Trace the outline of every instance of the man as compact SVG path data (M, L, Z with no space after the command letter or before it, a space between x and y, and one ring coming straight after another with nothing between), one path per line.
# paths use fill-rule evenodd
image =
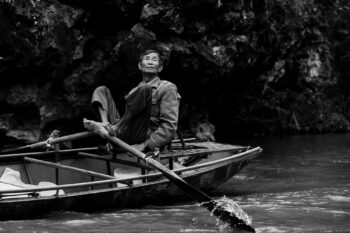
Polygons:
M176 85L168 81L162 80L158 77L158 73L162 70L163 66L161 56L159 52L154 50L146 50L140 57L138 67L142 74L143 80L137 87L133 88L125 98L126 102L126 106L125 113L121 119L117 110L109 89L105 86L99 87L94 91L92 99L92 105L99 113L102 124L98 124L95 122L84 119L84 126L88 129L98 131L103 127L112 134L130 144L137 149L141 151L150 150L161 149L171 142L175 134L177 129L180 97L177 91Z

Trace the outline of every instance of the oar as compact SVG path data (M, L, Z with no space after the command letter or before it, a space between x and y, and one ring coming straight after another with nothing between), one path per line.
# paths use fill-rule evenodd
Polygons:
M80 139L85 138L96 134L92 133L94 132L87 131L85 132L84 132L73 134L55 138L50 139L50 141L45 141L39 142L32 144L16 148L12 149L9 149L1 151L1 153L5 153L23 151L29 149L33 149L47 147L45 146L49 143L53 145L54 144Z
M225 222L228 222L231 226L247 231L251 232L255 232L254 228L247 223L242 219L226 209L224 205L216 201L198 189L189 184L176 174L163 165L157 161L138 150L119 139L110 135L107 131L102 129L103 130L98 130L97 134L104 138L111 143L118 146L131 153L143 160L151 166L162 173L164 176L173 182L179 187L193 198L198 201L201 205L205 207L217 217Z

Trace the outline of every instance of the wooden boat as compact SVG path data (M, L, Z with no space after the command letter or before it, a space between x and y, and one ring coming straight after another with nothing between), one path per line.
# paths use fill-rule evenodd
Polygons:
M174 183L163 177L161 173L152 169L144 162L122 151L116 151L100 155L98 147L59 150L59 146L54 146L54 150L20 153L9 153L0 155L0 183L8 187L0 188L0 220L34 218L53 211L79 211L86 212L126 208L139 208L146 205L159 205L170 204L189 199L188 195L182 190L177 187ZM212 142L202 142L192 139L188 139L185 146L181 146L180 141L173 141L171 149L165 154L160 154L156 159L167 166L187 182L205 192L210 193L219 185L227 181L243 168L262 151L260 147L253 148ZM13 175L17 173L17 184L9 182L15 180ZM37 185L41 181L50 182L43 185ZM7 179L8 171L12 172Z

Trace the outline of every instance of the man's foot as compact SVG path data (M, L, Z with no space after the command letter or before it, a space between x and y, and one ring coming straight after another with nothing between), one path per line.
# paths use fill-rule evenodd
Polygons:
M83 122L86 129L90 131L94 131L97 134L103 137L107 134L107 135L109 134L105 127L105 124L100 122L97 122L90 120L84 118Z

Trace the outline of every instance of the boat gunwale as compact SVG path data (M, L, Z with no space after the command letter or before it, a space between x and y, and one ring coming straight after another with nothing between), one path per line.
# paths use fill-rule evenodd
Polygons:
M160 157L160 159L178 158L182 157L195 156L200 156L212 153L223 152L237 152L241 151L245 149L246 150L251 149L248 147L236 147L238 148L220 149L214 151L206 150L204 149L206 148L200 148L204 150L202 151L190 152L182 152L174 154L165 155Z
M203 149L203 151L187 152L186 151L175 153L177 152L167 155L161 155L160 158L161 159L177 158L191 156L201 156L209 153L218 152L235 152L250 149L250 147L244 146L238 146L234 148L221 149L214 151L206 150L204 150L208 148L204 147L200 147L196 149ZM12 159L24 157L29 156L39 156L52 155L56 153L53 149L52 151L27 152L15 153L1 154L0 152L0 162L1 164L1 160ZM84 151L85 152L94 151L98 151L98 147L88 147L86 148L81 148L69 149L59 150L59 153L65 154Z
M13 194L15 193L24 195L37 192L44 191L63 189L84 187L88 186L103 185L118 183L149 178L154 178L162 175L162 173L158 172L156 173L143 175L125 178L119 179L112 179L96 181L85 182L72 184L66 184L48 187L29 188L19 189L12 189L4 190L0 191L0 202L8 200L15 200L13 199L2 199L2 196L7 197L6 193L7 194ZM237 159L233 162L239 162L237 161L251 159L263 150L259 147L255 147L240 153L231 155L231 156L221 159L191 166L172 170L173 172L178 173L188 171L205 167L213 166L217 164L227 165L223 163L232 163L234 159ZM206 171L201 171L183 176L181 177L188 177L195 176L203 172L208 172ZM131 186L133 187L151 184L156 182L150 182L146 183L139 184ZM126 186L124 187L118 187L117 189L130 188L130 186ZM71 194L64 194L66 195L52 196L55 197L63 197ZM89 192L94 191L100 191L98 190L89 190ZM223 152L221 151L215 151L214 153ZM115 187L108 189L116 189ZM16 198L17 200L21 198ZM24 199L28 199L27 197Z

